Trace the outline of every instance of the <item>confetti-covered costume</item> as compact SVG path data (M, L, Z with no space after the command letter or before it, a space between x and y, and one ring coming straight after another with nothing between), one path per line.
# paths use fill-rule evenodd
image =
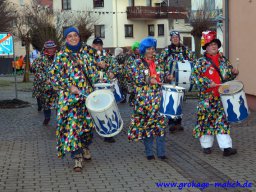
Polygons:
M161 62L167 63L165 64L168 65L168 66L170 74L175 75L175 72L176 66L179 61L188 60L194 62L195 62L195 55L184 46L180 44L181 45L177 46L173 44L171 44L161 52L160 56ZM176 125L181 125L182 118L179 118L175 119L169 118L169 125L175 126ZM173 84L176 82L174 81L170 83Z
M47 56L43 54L43 55L33 61L31 69L32 71L35 75L34 77L33 88L32 96L40 100L42 107L45 110L56 108L58 95L56 90L53 89L53 87L50 82L48 84L46 80L50 80L49 75L49 68L52 64L53 60L51 59Z
M89 47L85 46L77 52L71 52L68 48L64 47L61 51L57 53L55 60L51 68L50 75L52 84L60 89L59 98L59 104L57 116L57 132L56 130L58 156L63 157L66 151L70 152L74 152L80 148L85 148L91 143L92 139L92 129L94 126L91 116L89 114L85 104L86 99L85 95L89 95L93 90L91 85L97 82L99 78L99 73L96 69L94 58L88 53L92 54L93 50ZM82 94L76 95L70 93L69 88L72 84L80 90Z
M230 134L230 127L227 121L226 117L218 91L218 87L212 88L208 87L213 80L216 84L221 84L221 79L218 73L211 64L209 60L208 62L208 57L205 53L204 57L201 57L197 62L192 73L192 80L197 84L200 89L199 98L199 102L197 108L197 123L193 131L193 135L195 138L199 138L203 135ZM235 75L231 71L233 68L227 59L221 55L219 55L218 61L220 62L215 64L219 67L224 81L229 81L234 79Z
M138 54L134 54L134 53L132 54L127 58L124 71L124 78L126 82L127 91L130 93L129 102L130 106L132 106L134 105L135 95L135 91L134 80L132 71L132 67L135 60L140 58L140 55Z
M161 86L157 84L153 85L149 84L148 79L150 75L149 64L145 60L143 56L139 59L135 59L132 68L132 75L134 79L135 93L135 97L134 108L131 123L128 132L128 140L140 140L144 139L148 137L157 136L164 136L165 132L165 127L167 122L165 117L159 115L159 110L161 95ZM162 83L165 76L164 71L164 67L163 63L158 63L156 59L154 61L156 65L156 70Z

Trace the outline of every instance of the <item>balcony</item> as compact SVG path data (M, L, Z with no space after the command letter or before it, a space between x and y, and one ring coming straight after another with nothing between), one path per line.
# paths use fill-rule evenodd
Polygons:
M141 20L160 19L183 19L187 18L187 12L184 8L180 7L159 7L141 6L133 6L131 7L127 7L127 19L134 20Z

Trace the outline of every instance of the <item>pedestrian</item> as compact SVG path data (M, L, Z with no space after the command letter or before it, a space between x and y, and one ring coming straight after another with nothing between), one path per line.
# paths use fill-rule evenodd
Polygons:
M65 44L62 48L56 55L56 57L50 71L52 84L59 89L59 103L57 115L57 132L56 130L58 156L63 158L67 152L71 152L71 156L74 160L74 172L82 172L83 160L90 160L91 158L89 147L92 141L93 134L92 130L94 126L92 119L85 105L86 97L89 94L93 91L93 85L99 78L94 62L88 54L88 46L83 47L78 29L74 27L69 27L64 32Z
M238 74L238 70L231 65L227 58L224 57L218 50L221 46L221 41L216 38L216 31L208 31L203 33L202 46L203 50L205 50L203 57L198 59L192 73L192 79L197 85L200 89L199 98L199 102L197 108L197 123L193 131L193 135L195 138L199 138L201 146L203 149L203 153L207 154L211 153L215 134L219 145L219 146L223 151L223 156L229 156L237 153L236 149L232 148L232 140L230 136L230 126L227 120L220 97L218 90L220 84L227 81L233 80Z
M170 34L170 39L171 43L168 47L163 50L162 51L160 57L166 65L171 65L169 66L170 70L170 74L172 75L172 84L175 84L175 79L174 74L176 66L178 61L182 61L186 60L194 62L195 60L194 54L187 48L181 43L181 39L180 34L178 31L171 31ZM169 117L169 123L168 121L169 129L170 133L174 133L177 131L182 131L185 129L182 125L182 117L174 118Z
M31 66L31 70L34 74L33 91L32 95L37 99L38 111L41 111L43 108L44 114L44 118L43 125L48 125L49 122L51 117L51 109L56 109L57 105L57 100L58 96L57 92L53 87L50 82L49 75L49 67L52 65L57 48L57 47L54 41L50 40L44 43L43 52L41 56L34 60Z
M132 74L134 78L135 92L135 100L133 110L132 118L130 126L128 130L128 140L142 140L144 143L147 160L151 160L155 158L153 151L153 146L154 138L156 138L157 152L157 157L161 159L166 159L165 152L165 128L167 123L167 119L163 116L159 115L161 85L164 81L164 79L170 80L170 75L166 76L163 63L158 63L157 59L155 58L155 54L157 43L156 39L149 37L142 40L139 47L141 58L134 60L132 68Z

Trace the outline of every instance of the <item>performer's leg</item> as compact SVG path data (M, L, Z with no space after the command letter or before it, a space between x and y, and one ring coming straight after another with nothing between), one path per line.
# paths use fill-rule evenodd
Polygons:
M104 142L112 143L116 142L115 141L114 137L105 137L104 140Z
M150 137L148 137L144 138L144 140L145 152L148 160L150 160L155 159L153 153L153 143L154 137L152 136Z
M206 154L210 154L211 152L211 148L213 145L214 140L214 136L212 135L204 135L202 136L201 136L199 140L200 140L201 147L203 148L203 152Z
M170 125L169 129L170 133L174 133L176 131L182 131L185 129L181 126L182 118L178 118L176 119L170 118L168 122L169 127Z
M42 109L42 104L40 98L37 98L38 111L41 111Z
M46 109L48 110L44 110L44 115L45 119L44 120L43 125L48 125L49 121L50 121L51 113L51 109Z
M165 136L157 136L156 139L157 150L157 154L158 158L163 159L167 159L167 157L165 155Z
M75 163L74 167L74 171L77 172L81 172L82 168L83 157L82 156L83 151L82 148L77 149L79 150L73 151L71 153L71 158L74 159L74 163Z
M225 156L229 156L237 153L237 150L232 148L232 140L229 134L218 134L216 135L219 146L222 151L223 149L223 155Z

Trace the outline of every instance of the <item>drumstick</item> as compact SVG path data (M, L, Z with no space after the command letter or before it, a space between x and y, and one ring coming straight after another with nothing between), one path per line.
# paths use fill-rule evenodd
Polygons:
M239 64L239 58L236 58L236 63L234 67L235 68L238 70Z

